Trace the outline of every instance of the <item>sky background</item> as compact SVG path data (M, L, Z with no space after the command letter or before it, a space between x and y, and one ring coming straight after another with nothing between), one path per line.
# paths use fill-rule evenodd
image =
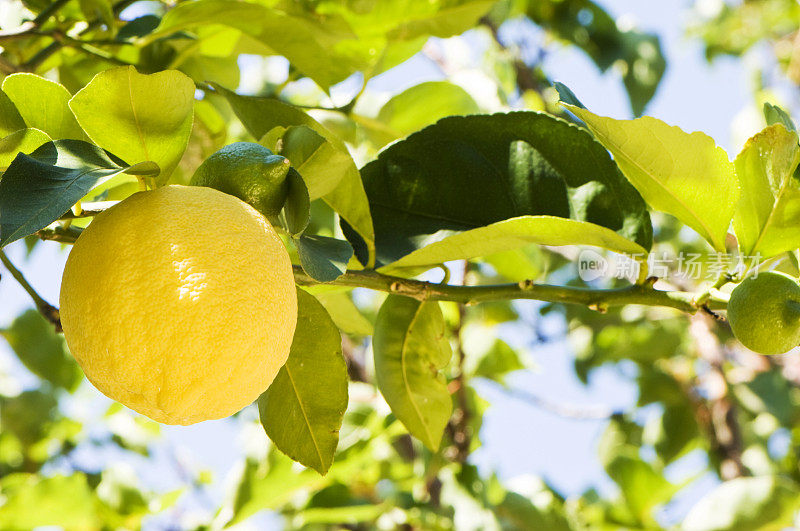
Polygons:
M635 21L640 29L658 33L667 62L667 72L646 113L689 131L704 130L734 157L745 137L731 133L731 123L750 133L755 126L750 74L744 61L721 58L710 65L705 62L699 41L684 37L690 1L643 2L639 0L607 0L599 2L613 15ZM565 419L508 396L495 386L487 383L476 385L482 396L491 402L480 437L484 445L471 458L485 473L496 472L502 480L517 481L524 475L541 476L564 495L578 494L591 486L608 493L615 491L596 459L596 444L606 422ZM241 432L239 425L228 419L183 427L162 427L166 443L158 445L153 461L136 460L114 465L137 473L144 485L163 491L179 486L183 469L210 469L216 478L204 494L219 503L225 491L225 480L231 477L245 447L263 443L263 433ZM586 387L573 376L571 347L562 340L539 346L532 331L523 325L502 326L502 339L529 352L537 370L515 373L509 380L510 386L531 391L554 402L587 407L606 406L613 410L627 410L634 406L638 394L628 366L595 370ZM588 107L599 114L622 118L630 117L630 107L620 78L613 72L601 75L591 61L580 52L556 45L551 48L543 66L549 76L568 85ZM57 243L40 243L30 259L24 259L24 247L20 241L6 251L45 299L57 304L61 274L66 256ZM438 66L420 53L404 65L371 81L368 88L378 100L423 81L444 78ZM23 310L32 306L26 294L0 266L0 327L6 326ZM88 422L101 416L111 402L86 383L67 405L71 415ZM694 501L716 484L712 475L704 475L663 511L659 518L665 523L679 521ZM22 387L34 381L0 341L0 384L6 393L10 382L1 375L9 372ZM705 464L701 455L694 452L668 468L668 478L681 479L697 473ZM119 456L98 454L92 449L84 449L76 459L88 468L111 465ZM542 42L541 32L527 24L510 24L502 34L513 38L525 33L531 43ZM481 39L472 34L458 43L433 43L452 54L480 47ZM279 528L278 520L262 515L239 528ZM529 320L536 318L536 301L515 303L522 316ZM556 336L565 324L557 319L550 319L544 329ZM334 95L346 100L355 82L345 82ZM473 91L479 84L471 83L468 71L459 78ZM202 509L202 497L195 508ZM246 415L256 416L252 409Z

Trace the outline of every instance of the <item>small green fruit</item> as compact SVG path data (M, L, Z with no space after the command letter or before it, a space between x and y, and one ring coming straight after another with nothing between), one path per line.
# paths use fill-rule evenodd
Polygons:
M275 224L278 216L288 196L289 184L286 177L290 168L290 160L274 154L267 148L258 144L249 142L237 142L224 147L210 156L199 166L191 180L190 185L210 187L239 198L249 204Z
M767 355L785 353L800 344L800 284L793 278L780 272L766 272L746 279L733 290L728 305L728 319L735 337L746 347L756 352Z

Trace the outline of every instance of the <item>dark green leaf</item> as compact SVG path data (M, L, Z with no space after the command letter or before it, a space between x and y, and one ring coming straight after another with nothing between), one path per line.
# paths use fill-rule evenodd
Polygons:
M55 385L66 389L71 392L75 390L82 379L82 372L68 351L63 336L55 332L53 326L48 322L35 310L28 310L15 319L10 326L1 333L22 362L31 372Z
M30 155L18 154L0 181L0 246L4 246L46 227L66 212L90 190L99 183L121 173L148 175L158 175L158 166L150 161L130 166L97 146L78 140L60 140L44 144Z
M126 23L117 33L115 40L124 41L150 34L160 23L160 19L158 16L151 14L147 14L136 18Z
M378 159L362 168L362 177L369 200L376 234L378 264L389 264L438 238L445 231L466 231L522 215L547 215L592 223L607 228L649 250L652 241L652 229L644 201L618 170L605 149L584 130L546 114L527 112L447 118L383 150ZM344 223L345 235L354 243L359 260L366 264L366 249Z
M565 103L581 108L586 109L586 108L580 101L576 95L565 85L559 82L554 82L554 86L557 91L559 96L559 100Z
M452 401L443 377L439 372L450 360L452 352L445 330L445 324L438 302L421 302L411 298L390 295L381 307L376 320L373 347L377 385L393 412L412 434L418 438L430 449L438 450L443 432L452 412Z
M4 137L21 129L26 129L26 124L18 110L6 93L0 90L0 137Z
M310 220L310 202L308 190L304 181L300 174L292 167L287 174L287 181L289 185L287 198L283 208L283 214L288 232L294 236L301 235L308 225Z
M324 308L313 296L298 288L298 320L289 357L271 385L261 396L258 401L261 422L267 434L279 449L295 460L325 475L333 461L343 417L348 401L348 382L346 365L342 354L341 337L338 329Z
M351 245L345 240L316 235L303 234L299 238L295 239L295 243L303 270L310 276L320 282L330 282L341 276L346 271L348 263L353 253Z

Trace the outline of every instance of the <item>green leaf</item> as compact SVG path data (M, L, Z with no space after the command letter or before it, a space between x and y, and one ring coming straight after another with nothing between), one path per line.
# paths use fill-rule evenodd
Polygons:
M4 91L0 90L0 136L4 137L13 133L26 127L25 121L22 117L12 101Z
M44 478L34 474L7 475L0 484L0 489L5 499L0 508L0 529L31 529L47 526L56 526L68 529L100 529L99 501L95 498L84 474L76 473L70 476L58 475Z
M763 113L768 125L781 124L789 131L796 131L796 127L790 116L780 107L767 102L765 102L763 106Z
M618 166L651 207L674 216L695 230L718 251L725 251L725 238L740 194L733 166L724 150L716 145L713 139L701 132L688 133L652 117L644 117L633 120L617 120L596 115L589 111L570 105L564 106L585 122L597 139L613 154Z
M652 465L642 460L632 452L623 451L610 460L605 466L607 472L612 479L620 488L628 506L639 522L651 525L656 523L651 512L656 506L665 503L679 490L680 486L674 485L665 479L662 473L654 469Z
M734 164L742 192L733 221L741 255L752 256L759 253L766 258L800 247L800 182L795 174L800 162L800 150L797 133L786 129L783 124L776 124L768 127L748 140Z
M161 169L158 182L165 182L178 164L187 145L192 126L195 87L191 79L178 71L170 70L148 75L139 74L133 66L116 68L99 73L69 101L69 105L81 126L94 143L132 164L153 160Z
M586 109L585 105L583 105L575 94L565 85L559 82L554 82L553 86L556 90L559 96L559 100L567 104L575 106L582 109Z
M31 372L55 385L71 392L75 390L82 380L82 372L68 351L62 335L56 333L51 323L48 323L36 310L28 310L16 318L7 329L0 332L20 360Z
M310 218L310 202L309 193L303 178L294 168L290 168L286 178L289 185L287 198L283 208L283 214L287 230L293 237L302 234L309 224Z
M446 425L452 412L452 402L444 378L438 371L446 366L452 356L452 352L445 330L445 324L438 302L422 302L406 297L390 295L382 305L376 320L373 342L376 381L379 389L393 412L412 434L433 451L438 449Z
M34 74L26 73L19 73L8 76L3 80L2 89L14 104L28 128L33 128L41 130L53 139L75 139L84 140L86 136L73 115L68 105L71 96L68 90L60 84Z
M689 512L681 526L682 531L753 531L769 529L779 530L792 526L794 513L800 500L800 493L794 483L784 478L768 476L739 478L723 483L698 501Z
M267 390L259 398L258 403L261 422L267 434L279 449L293 459L324 475L332 464L348 399L348 381L346 365L342 354L341 337L338 329L323 306L311 295L298 288L298 318L289 358Z
M346 145L329 131L300 109L275 99L239 95L220 86L212 83L214 87L230 104L234 112L251 135L257 139L261 139L277 127L306 126L324 138L339 152L347 155L335 168L339 176L334 179L339 183L322 198L365 239L369 248L373 247L374 235L372 221L365 191L355 164L349 156ZM304 179L311 190L314 177L304 175Z
M652 242L652 229L644 201L620 173L606 151L583 129L543 113L513 112L515 113L447 118L390 146L362 169L362 176L369 199L376 235L378 265L391 264L441 236L435 236L438 231L467 231L519 216L549 216L593 223L617 233L620 240L627 239L648 250ZM345 234L354 244L358 258L365 264L366 251L350 229L343 223ZM492 244L486 241L485 248L476 249L480 254L491 252ZM509 248L510 238L498 250ZM502 233L501 226L487 230Z
M116 175L123 173L143 175L156 175L159 169L153 162L144 162L130 166L98 147L79 140L59 140L42 145L30 155L19 154L6 171L0 183L0 247L40 230L59 218L96 185Z
M161 37L184 29L213 24L220 24L235 28L247 34L289 60L293 67L312 79L324 89L346 78L359 66L366 66L359 61L355 65L337 51L337 44L347 36L354 36L349 30L343 33L316 21L298 16L294 16L264 5L230 0L202 0L181 4L167 12L152 38Z
M363 315L353 301L348 293L340 292L321 292L314 295L327 311L338 328L347 334L359 336L371 336L374 331L372 323Z
M343 170L352 166L352 159L346 150L339 149L321 135L308 126L303 125L288 127L282 135L280 142L280 154L290 160L293 166L303 177L308 187L310 200L313 200L324 196L334 190L344 176Z
M50 141L50 137L45 133L37 129L29 128L17 131L6 136L0 140L0 173L4 172L19 153L29 154L42 145Z
M353 254L352 246L347 241L318 235L302 234L295 242L301 265L304 271L314 279L320 282L331 282L345 273L349 261Z
M521 216L464 232L448 235L448 231L439 231L420 244L425 245L384 268L391 269L406 267L415 267L439 264L452 260L468 259L519 248L532 244L555 246L572 245L581 245L594 246L621 253L645 255L647 251L640 245L627 239L610 229L592 223L551 216Z
M416 85L392 97L380 110L377 119L385 124L388 128L396 133L395 138L403 137L437 121L442 118L454 115L467 115L479 113L480 109L474 100L463 88L446 81L431 81Z
M399 9L408 20L395 27L387 36L392 40L409 40L419 37L432 36L444 38L459 34L475 26L480 18L489 11L492 5L497 3L493 0L469 0L452 2L442 1L437 2L427 1L410 3L402 1L394 1L395 9ZM420 13L435 8L435 12L424 14Z

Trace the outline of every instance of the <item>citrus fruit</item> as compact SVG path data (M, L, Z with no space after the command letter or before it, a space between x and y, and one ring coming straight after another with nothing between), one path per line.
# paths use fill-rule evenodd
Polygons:
M289 160L273 153L267 148L258 144L249 142L237 142L222 148L207 158L197 169L191 180L191 185L211 187L239 198L252 206L275 223L289 193L289 184L286 177L290 167Z
M168 424L187 424L229 416L254 401L269 385L288 357L297 318L296 290L289 255L271 225L257 211L238 199L208 187L169 186L135 194L97 216L79 237L69 255L63 275L60 298L62 327L70 350L90 380L105 395L157 421Z
M793 278L780 272L766 272L747 278L732 291L728 306L728 319L735 337L749 349L762 354L778 354L786 352L800 344L800 284Z

